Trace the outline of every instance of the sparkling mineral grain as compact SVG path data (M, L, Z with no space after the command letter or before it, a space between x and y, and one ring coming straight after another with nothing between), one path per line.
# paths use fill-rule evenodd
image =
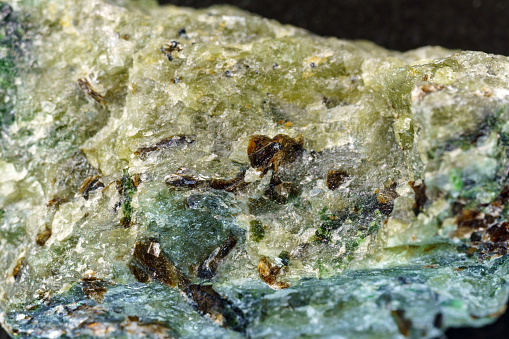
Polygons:
M504 312L509 290L508 242L509 238L509 59L503 56L426 47L404 53L389 51L365 41L347 41L322 37L223 5L201 10L157 6L156 2L117 0L23 0L0 4L0 321L11 334L23 337L75 337L290 338L319 336L353 338L440 337L449 326L480 326L492 322Z

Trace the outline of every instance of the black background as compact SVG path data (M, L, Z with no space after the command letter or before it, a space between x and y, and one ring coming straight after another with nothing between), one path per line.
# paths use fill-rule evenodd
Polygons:
M403 51L427 45L438 45L449 48L475 50L498 54L509 55L509 0L429 0L425 1L411 0L333 0L328 1L266 0L159 0L163 4L173 4L181 6L202 7L223 3L234 5L262 16L275 19L281 22L305 28L318 35L333 36L343 39L366 39L388 48ZM473 328L452 329L446 332L449 339L460 338L464 339L485 338L509 338L509 315L507 313L492 325L477 329ZM0 327L0 339L8 338Z
M275 19L281 22L305 28L319 35L334 36L344 39L368 39L387 48L398 50L406 50L427 45L438 45L450 48L477 50L499 54L509 55L509 0L429 0L425 1L415 0L330 0L326 1L270 0L158 0L162 3L193 7L205 7L216 4L231 4L266 17Z

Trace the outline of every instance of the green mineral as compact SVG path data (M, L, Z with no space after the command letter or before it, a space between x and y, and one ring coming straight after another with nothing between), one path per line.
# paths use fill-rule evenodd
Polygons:
M102 0L20 0L0 4L0 322L13 335L21 337L104 337L261 338L340 337L353 338L440 337L448 327L488 325L504 312L509 293L509 58L480 52L447 50L439 47L426 47L402 53L386 50L371 43L325 38L226 6L198 10L158 5L152 1Z

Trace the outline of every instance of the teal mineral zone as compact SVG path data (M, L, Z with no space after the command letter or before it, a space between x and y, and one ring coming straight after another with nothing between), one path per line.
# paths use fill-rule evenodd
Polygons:
M365 41L347 41L319 36L223 5L200 10L157 5L154 1L102 0L21 0L0 4L0 321L14 337L69 337L298 338L302 337L389 338L437 338L450 326L483 326L503 314L509 291L508 243L509 183L509 58L500 55L426 47L402 53L387 50Z

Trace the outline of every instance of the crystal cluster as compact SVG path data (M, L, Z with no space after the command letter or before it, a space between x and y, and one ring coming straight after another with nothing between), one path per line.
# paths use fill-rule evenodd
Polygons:
M226 6L198 10L158 5L150 1L96 0L29 0L0 3L0 321L11 333L26 337L92 336L135 337L289 338L311 336L366 338L439 337L447 327L489 324L504 312L508 294L509 188L509 58L482 53L426 47L404 53L389 51L368 42L325 38Z

